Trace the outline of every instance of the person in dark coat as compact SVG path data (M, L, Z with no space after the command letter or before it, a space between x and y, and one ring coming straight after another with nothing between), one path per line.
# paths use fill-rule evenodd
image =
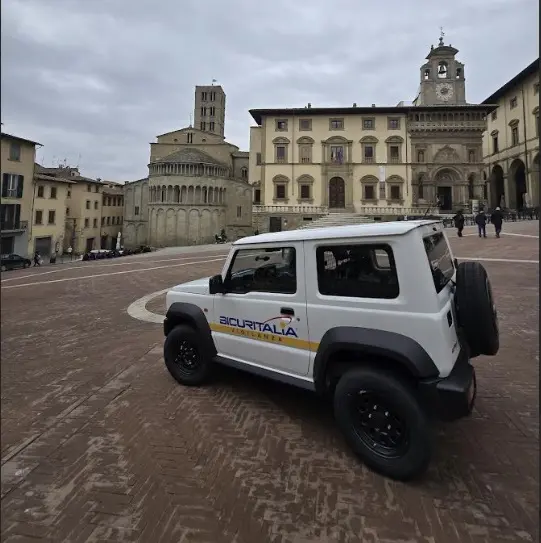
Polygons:
M499 207L497 207L491 215L491 221L494 226L497 239L498 237L499 239L502 228L503 218L503 214Z
M465 218L462 210L459 210L455 216L453 218L455 227L457 228L457 233L458 237L462 237L463 236L462 232L464 228L465 222Z
M487 218L483 210L480 210L478 214L476 215L475 220L476 223L478 227L479 237L483 237L486 238L486 226Z

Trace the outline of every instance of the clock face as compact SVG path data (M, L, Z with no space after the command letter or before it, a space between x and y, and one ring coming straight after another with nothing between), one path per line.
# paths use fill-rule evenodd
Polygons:
M436 95L438 99L443 101L445 102L449 100L453 95L453 88L450 84L446 83L441 83L436 86Z

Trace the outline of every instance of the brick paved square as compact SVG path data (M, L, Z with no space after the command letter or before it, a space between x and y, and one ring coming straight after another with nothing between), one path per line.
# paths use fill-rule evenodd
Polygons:
M501 349L497 357L476 359L480 394L472 417L438 428L436 455L425 479L406 486L372 474L353 457L334 425L331 409L311 394L225 369L208 388L180 388L166 372L161 355L162 326L132 319L125 310L136 299L180 282L220 271L223 256L215 251L134 257L101 263L82 263L2 274L1 436L2 440L2 541L260 542L462 542L488 543L538 541L539 426L538 409L538 254L538 221L506 225L502 239L450 236L457 258L483 258L492 281L500 315ZM163 314L163 296L150 302L146 309Z

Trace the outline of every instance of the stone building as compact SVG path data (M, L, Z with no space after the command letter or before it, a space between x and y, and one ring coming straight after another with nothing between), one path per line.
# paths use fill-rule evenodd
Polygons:
M494 207L498 205L514 209L539 206L539 72L540 66L538 58L492 94L483 103L498 105L488 118L488 127L484 135L483 152L485 165L484 178L487 182L489 206Z
M124 215L123 238L123 243L126 247L133 248L148 244L148 177L142 179L125 183L123 187L124 193Z
M438 47L432 46L420 71L420 87L416 99L407 105L402 102L395 107L366 107L316 108L309 105L303 108L255 109L249 111L258 125L251 128L250 147L250 181L254 194L254 223L260 231L295 228L303 223L333 212L384 219L404 215L423 214L427 207L439 208L450 213L459 208L470 208L472 200L486 200L486 189L483 177L482 135L486 128L486 117L496 106L490 104L474 105L466 102L464 65L456 59L457 50L440 39Z
M201 244L214 242L214 236L224 228L230 240L252 234L252 190L248 183L249 154L224 139L225 94L221 86L201 87L197 86L194 115L199 128L191 126L160 135L150 148L149 178L125 185L125 246L139 245L144 238L152 247ZM142 232L146 223L147 230L146 239Z

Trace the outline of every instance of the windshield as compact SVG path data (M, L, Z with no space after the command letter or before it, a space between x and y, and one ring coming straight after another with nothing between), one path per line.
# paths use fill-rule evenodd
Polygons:
M454 273L454 265L450 250L443 232L438 232L423 239L426 252L431 269L436 291L439 293L449 282L452 278Z

